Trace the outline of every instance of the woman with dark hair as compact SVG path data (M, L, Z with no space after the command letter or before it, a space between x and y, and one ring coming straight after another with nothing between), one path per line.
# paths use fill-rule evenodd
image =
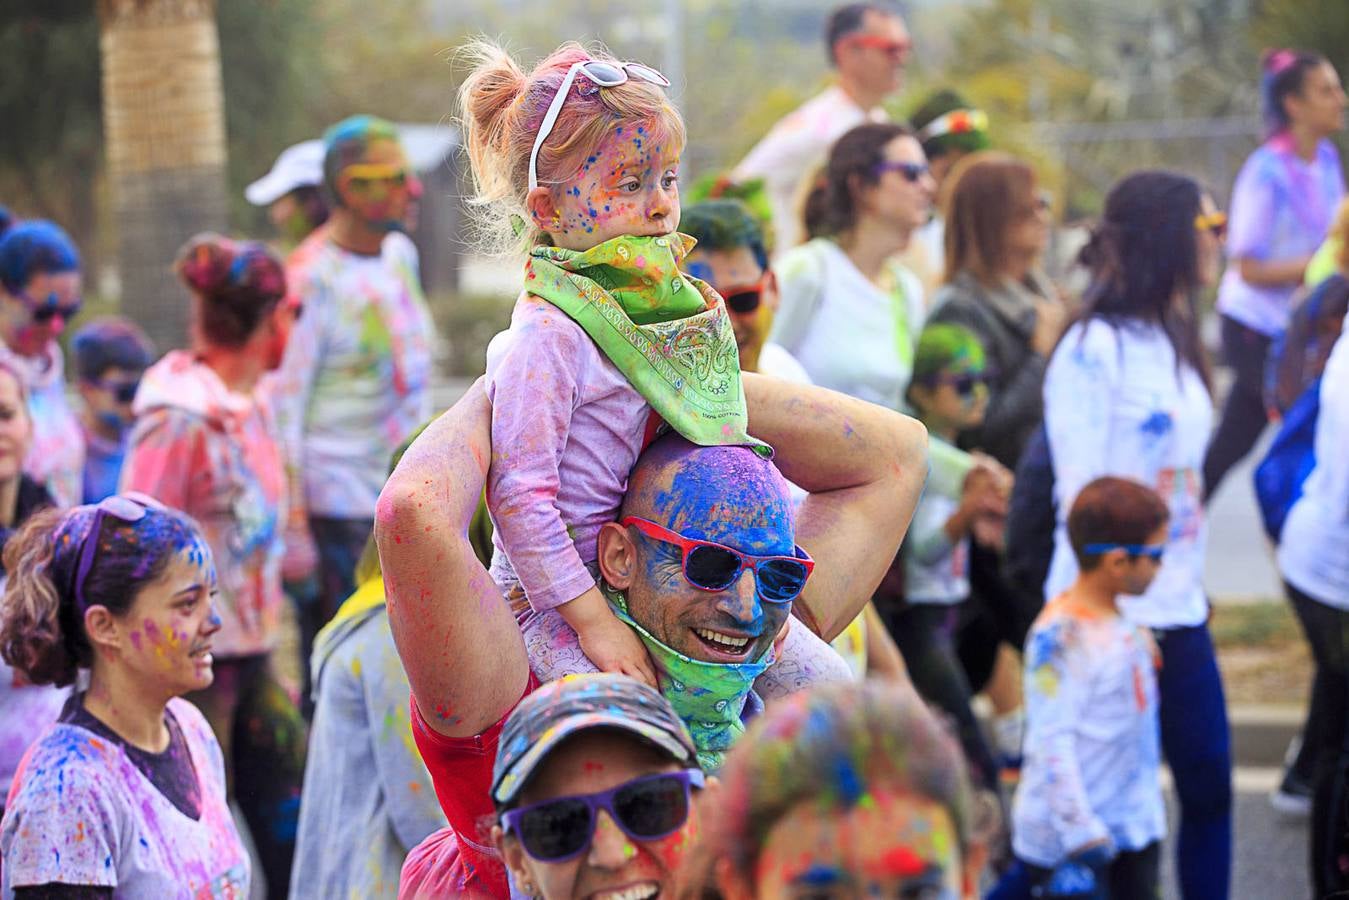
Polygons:
M1190 177L1148 170L1126 177L1109 192L1102 220L1081 258L1091 275L1081 314L1056 347L1044 378L1045 421L1053 463L1058 520L1055 551L1044 595L1056 596L1072 582L1078 572L1065 519L1079 491L1096 478L1109 475L1131 478L1155 489L1168 506L1169 524L1161 566L1148 591L1119 602L1126 619L1154 630L1163 660L1159 678L1161 745L1173 773L1181 810L1177 868L1184 900L1228 897L1231 859L1231 751L1223 689L1207 624L1208 605L1202 582L1206 537L1200 473L1212 416L1208 371L1198 332L1197 294L1216 279L1220 256L1219 215L1211 199Z
M177 271L193 297L193 349L171 352L145 373L134 406L138 421L131 435L122 476L122 489L141 491L197 518L216 559L221 627L216 639L216 678L211 687L191 694L222 741L232 789L231 794L239 803L258 849L269 891L278 898L287 892L297 824L305 740L305 727L291 700L270 672L270 657L279 637L285 472L271 411L256 391L260 377L279 366L300 306L287 299L283 263L265 245L206 234L192 238L179 254Z
M805 225L811 241L784 254L776 268L782 301L769 339L787 349L803 366L815 384L902 411L925 307L919 280L893 258L907 246L914 231L928 219L935 187L920 145L906 126L895 124L865 124L848 131L834 145L821 176L806 201Z
M50 509L34 515L3 551L9 577L0 611L0 656L34 684L70 685L87 672L88 688L71 696L57 720L33 746L20 766L0 830L5 898L247 897L251 867L228 806L220 747L203 715L180 697L212 685L212 648L221 623L213 608L216 580L211 551L189 518L142 495L128 493L62 513Z
M685 870L691 874L679 897L736 900L791 897L890 897L975 898L991 832L996 829L996 805L972 789L959 748L913 692L871 681L862 685L830 685L793 694L772 706L753 722L720 771L720 809L704 811L705 831Z
M1227 242L1229 264L1218 291L1217 310L1221 314L1224 360L1236 374L1203 467L1205 499L1212 496L1226 473L1250 451L1268 420L1262 390L1266 358L1272 341L1287 328L1293 296L1302 283L1308 263L1328 232L1345 189L1339 154L1329 137L1343 129L1346 98L1335 68L1320 54L1285 49L1267 53L1262 61L1261 93L1268 138L1247 160L1238 176L1231 199L1231 232Z
M0 221L0 357L23 374L29 393L29 411L34 431L24 469L37 481L47 487L61 505L77 505L82 498L85 445L79 421L67 401L63 353L57 338L82 306L80 256L69 236L58 226L45 220L32 220L11 224Z

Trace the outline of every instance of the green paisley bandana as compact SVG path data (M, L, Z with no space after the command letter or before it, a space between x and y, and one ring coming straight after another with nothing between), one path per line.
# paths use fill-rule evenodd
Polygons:
M708 773L720 768L724 754L745 730L741 715L754 681L773 663L773 650L771 646L758 661L736 664L711 663L692 659L666 646L631 619L627 612L626 597L601 581L600 586L616 616L635 631L653 660L661 692L688 728L694 742L700 767Z
M686 439L701 446L745 445L768 457L772 449L749 436L734 334L723 301L709 286L680 272L677 266L694 244L694 239L678 233L667 236L619 236L583 252L543 246L533 248L526 266L525 290L554 304L576 321L660 416Z

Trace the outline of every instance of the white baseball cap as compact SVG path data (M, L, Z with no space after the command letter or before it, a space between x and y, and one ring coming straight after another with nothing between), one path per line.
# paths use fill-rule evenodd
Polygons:
M318 187L323 181L324 144L318 139L302 142L287 148L278 157L272 168L266 175L247 186L245 196L248 202L256 206L268 206L292 191L302 187Z

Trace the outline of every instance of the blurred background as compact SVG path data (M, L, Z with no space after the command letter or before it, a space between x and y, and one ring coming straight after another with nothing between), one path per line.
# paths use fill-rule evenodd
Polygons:
M162 346L175 344L184 308L166 265L185 236L202 228L267 236L266 214L243 199L243 186L267 171L279 151L351 113L368 112L419 128L404 134L429 187L420 231L425 281L441 326L447 375L475 375L485 341L506 319L513 291L501 291L494 267L475 257L459 226L460 167L451 101L462 73L453 51L470 34L497 36L531 63L564 40L602 41L620 56L648 61L669 74L689 127L684 184L733 164L779 117L819 90L828 72L820 32L829 5L814 0L396 0L5 0L0 9L0 198L20 215L51 217L68 228L89 259L90 315L117 307L147 323ZM891 112L903 116L933 89L953 85L989 114L994 142L1034 160L1065 224L1096 213L1107 186L1127 169L1158 163L1196 175L1224 200L1239 165L1258 140L1257 58L1264 46L1303 46L1323 51L1342 72L1349 66L1349 2L1332 0L911 0L902 6L915 41L905 85Z

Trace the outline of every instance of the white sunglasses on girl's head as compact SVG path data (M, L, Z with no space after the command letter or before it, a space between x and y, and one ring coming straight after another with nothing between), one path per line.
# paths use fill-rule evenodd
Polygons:
M631 62L611 62L595 60L585 60L573 64L569 69L551 103L541 125L529 158L529 186L531 190L538 186L537 173L537 158L543 144L553 129L578 72L582 73L598 87L615 87L625 83L633 76L667 89L672 83L657 70L643 64Z

